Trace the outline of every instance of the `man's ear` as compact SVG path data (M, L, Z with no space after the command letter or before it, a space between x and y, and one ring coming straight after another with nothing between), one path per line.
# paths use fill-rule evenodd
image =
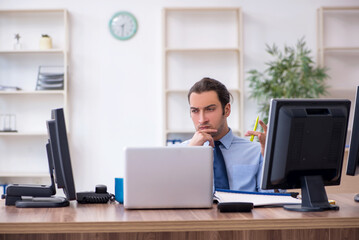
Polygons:
M224 114L227 118L230 114L231 112L231 107L230 103L227 103L224 109Z

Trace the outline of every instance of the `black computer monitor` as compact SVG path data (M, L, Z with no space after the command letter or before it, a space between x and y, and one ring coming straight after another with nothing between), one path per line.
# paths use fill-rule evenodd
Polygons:
M50 146L54 163L56 179L58 188L62 188L66 196L67 200L76 200L76 194L74 181L71 162L70 153L68 143L66 125L65 121L64 112L62 108L52 110L52 120L48 120L47 123L49 139Z
M352 131L349 146L349 153L348 157L347 170L346 174L352 176L359 175L359 86L357 87L355 103L354 116L353 120ZM359 194L358 194L354 197L355 201L359 201Z
M292 205L284 206L285 209L296 211L321 211L325 210L338 209L337 206L329 204L326 192L324 186L340 184L342 165L345 148L345 144L350 106L350 100L305 99L273 99L271 102L264 161L263 170L262 189L288 189L301 188L302 201L302 205Z
M51 185L10 184L7 188L5 198L6 199L5 204L23 208L28 207L38 208L45 207L62 207L69 206L69 200L76 200L76 195L69 150L67 136L66 127L63 109L54 109L51 113L52 119L47 121L48 136L49 138L46 147L51 181ZM55 181L58 188L62 188L66 197L54 196L56 193Z

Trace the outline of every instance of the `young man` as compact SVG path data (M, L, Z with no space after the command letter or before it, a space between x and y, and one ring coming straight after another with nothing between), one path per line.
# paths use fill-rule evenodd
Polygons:
M214 147L214 183L216 189L226 189L248 191L260 191L261 170L262 168L266 134L267 127L262 121L258 121L265 131L261 132L247 131L246 136L254 135L258 137L260 143L250 141L246 139L235 136L232 132L227 123L227 119L231 112L231 95L225 86L218 81L210 78L204 78L193 85L188 94L188 99L190 106L190 114L195 127L196 131L192 138L184 143L190 146L196 146L209 145Z

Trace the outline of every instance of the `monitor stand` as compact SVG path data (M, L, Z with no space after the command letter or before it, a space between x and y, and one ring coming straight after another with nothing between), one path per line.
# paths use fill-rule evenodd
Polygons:
M21 201L24 197L28 196L33 197L38 197L45 198L50 197L56 193L56 189L54 184L53 182L50 186L46 185L42 185L20 184L11 184L6 188L5 201L5 205L8 206L15 205L17 201Z
M302 205L284 205L284 209L292 211L309 212L321 211L330 210L339 210L339 207L335 205L329 204L323 181L321 176L305 176L301 177Z
M16 201L15 206L19 208L45 208L64 207L69 206L69 202L66 198L62 197L27 197L29 198L24 197L20 200Z
M22 208L59 207L64 207L69 206L69 202L66 198L62 197L54 197L56 190L53 169L54 171L54 166L49 143L47 143L46 147L48 158L49 170L51 182L51 185L42 185L20 184L11 184L6 188L5 201L5 206L14 206Z

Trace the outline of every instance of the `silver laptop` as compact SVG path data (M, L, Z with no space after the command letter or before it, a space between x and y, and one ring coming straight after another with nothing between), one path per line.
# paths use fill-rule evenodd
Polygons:
M213 149L210 147L203 147L176 146L172 147L139 147L125 148L125 165L124 188L124 207L128 209L144 209L148 208L152 209L165 208L211 208L213 201Z

